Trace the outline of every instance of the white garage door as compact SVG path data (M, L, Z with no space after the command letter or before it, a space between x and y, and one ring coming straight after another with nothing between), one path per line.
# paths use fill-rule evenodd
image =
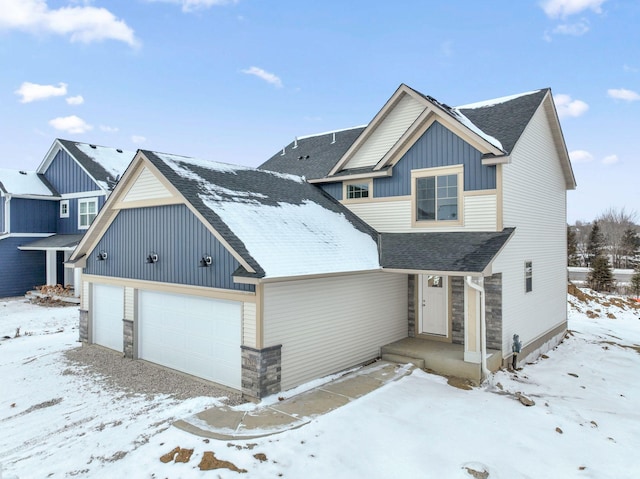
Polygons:
M241 389L241 303L232 301L216 300L184 295L170 294L147 291L139 291L138 354L140 358L237 389Z
M123 352L123 326L124 304L124 292L122 287L109 285L93 284L93 300L92 304L93 330L93 337L92 342L120 352Z

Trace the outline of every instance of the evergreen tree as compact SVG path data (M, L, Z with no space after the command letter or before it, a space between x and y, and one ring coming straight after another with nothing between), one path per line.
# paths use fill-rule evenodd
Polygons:
M567 246L568 262L568 266L579 266L578 249L576 234L573 228L568 225L567 228Z
M600 252L592 261L591 269L590 269L587 280L590 288L596 291L601 291L610 292L613 288L614 281L612 268L607 257Z
M598 255L602 254L605 244L604 237L601 231L599 226L598 221L594 221L591 230L588 240L587 245L586 251L587 255L587 266L589 267Z
M622 253L625 259L625 267L634 266L636 262L635 257L639 254L640 246L640 239L638 236L636 229L632 227L628 227L624 232L621 243L621 247Z
M637 266L634 274L631 279L631 289L636 298L640 298L640 266Z

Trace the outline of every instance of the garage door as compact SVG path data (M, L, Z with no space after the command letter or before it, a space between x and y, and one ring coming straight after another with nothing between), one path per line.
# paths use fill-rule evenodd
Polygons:
M138 354L140 358L237 389L241 388L241 303L232 301L216 300L184 295L169 294L147 291L139 291Z
M120 352L123 352L123 326L124 304L124 292L122 287L107 285L93 284L93 300L92 304L93 332L93 337L92 342Z

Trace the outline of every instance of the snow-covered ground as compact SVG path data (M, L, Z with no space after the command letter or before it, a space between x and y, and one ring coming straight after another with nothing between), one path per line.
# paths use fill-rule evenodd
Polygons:
M216 403L212 397L180 401L164 396L152 398L130 395L109 388L99 379L63 361L63 351L77 346L77 308L43 308L20 300L0 302L0 335L11 339L0 340L0 463L4 468L4 478L124 477L137 478L262 477L309 478L467 478L476 477L503 478L615 478L638 477L640 470L636 454L640 447L640 310L602 295L580 298L569 296L570 332L564 342L545 357L515 373L498 372L482 387L467 391L449 386L443 378L418 371L295 430L257 440L233 442L207 440L170 427L171 421ZM206 451L248 472L240 474L229 469L202 471L197 467ZM177 446L195 450L188 463L161 462L159 458ZM518 391L536 402L527 408L515 398Z

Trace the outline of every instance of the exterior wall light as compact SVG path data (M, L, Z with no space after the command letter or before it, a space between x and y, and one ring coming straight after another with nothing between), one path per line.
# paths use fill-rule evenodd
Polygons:
M208 267L212 265L212 257L209 255L204 255L201 259L199 263L199 267Z
M97 254L96 258L98 261L102 261L106 260L108 256L106 251L101 251Z
M146 263L150 264L154 264L158 262L158 255L154 252L153 252L149 254L146 259Z

